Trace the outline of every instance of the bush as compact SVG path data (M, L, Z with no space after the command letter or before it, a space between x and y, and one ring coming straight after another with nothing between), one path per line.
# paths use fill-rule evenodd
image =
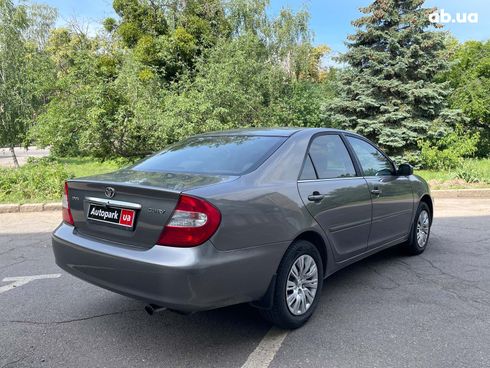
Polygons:
M74 176L70 173L53 158L42 158L40 159L30 159L27 164L17 169L0 169L0 202L26 202L34 200L47 200L60 199L63 191L63 181Z
M463 158L473 156L478 148L478 144L480 137L478 132L474 133L465 133L462 126L457 126L454 131L435 141L419 141L419 147L421 150L421 161L424 168L431 169L445 170L457 167L463 163Z

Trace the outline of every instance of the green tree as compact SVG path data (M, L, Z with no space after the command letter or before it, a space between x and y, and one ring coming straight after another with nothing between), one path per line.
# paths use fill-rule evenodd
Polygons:
M423 0L376 0L370 5L359 10L365 15L352 23L357 29L355 34L348 37L348 51L340 57L340 61L348 65L340 78L339 97L327 106L326 123L356 131L375 141L392 155L408 157L409 153L417 150L417 141L426 136L434 122L446 118L456 118L448 111L441 115L446 106L446 98L449 92L448 83L440 82L434 78L437 74L446 70L449 66L447 58L443 55L445 48L445 33L428 30L435 24L430 23L428 15L435 9L423 8Z
M454 53L451 58L452 66L450 70L445 77L449 82L453 90L449 98L451 106L461 110L469 119L467 127L480 132L481 138L480 146L478 152L478 156L488 156L490 153L490 41L481 42L479 41L468 41L461 45L457 45Z
M26 120L30 113L30 107L27 101L29 100L29 92L25 85L25 77L28 72L26 62L27 51L25 45L22 33L28 26L26 13L23 8L16 8L11 1L5 0L0 0L0 120L1 124L0 135L0 146L8 145L12 154L15 166L19 166L14 149L15 145L23 141L26 131Z
M165 95L164 112L161 122L159 136L164 138L169 143L193 134L214 130L251 127L294 126L317 127L322 125L321 107L332 94L330 81L326 76L324 82L318 82L307 79L296 80L281 63L269 63L271 50L253 33L237 36L233 41L224 41L211 51L209 55L198 63L195 78L189 79Z
M134 47L140 38L146 35L157 36L166 34L168 30L168 24L165 12L166 1L158 0L113 0L113 6L114 10L121 17L121 22L116 26L115 22L111 19L105 21L106 28L111 29L115 29L122 39L125 44L129 47Z
M321 58L331 50L326 45L312 46L313 36L308 24L310 16L306 8L294 13L289 8L283 8L277 17L273 18L267 12L270 0L235 0L226 2L226 10L232 33L235 37L246 35L254 35L266 48L268 55L267 62L271 62L275 65L280 65L288 75L288 78L303 79L320 80L324 71L321 65Z
M134 54L138 61L153 69L162 82L176 82L183 75L194 70L195 62L203 51L214 46L220 38L227 38L230 34L230 28L226 20L224 8L220 0L212 0L204 2L199 0L114 0L113 7L120 18L119 22L111 18L104 20L105 29L118 36L124 46L134 50Z
M45 101L43 97L49 84L48 80L51 72L50 65L43 53L44 42L47 33L54 20L55 14L50 8L37 6L30 7L23 5L15 6L11 0L0 0L0 146L8 146L12 154L14 165L19 166L14 150L15 146L26 142L28 129L37 112L40 104Z
M284 86L283 79L284 75L282 70L276 66L264 63L267 59L267 51L263 44L253 35L239 37L230 42L224 42L210 52L209 56L198 64L196 77L188 80L170 93L165 96L164 128L163 135L170 141L174 141L195 133L241 127L274 125L276 122L270 119L281 91Z
M51 34L46 47L52 61L56 68L56 78L49 101L30 132L31 137L41 146L51 145L53 153L59 155L75 155L81 153L81 136L89 127L87 116L94 103L101 100L103 96L101 90L105 78L110 79L109 73L99 73L99 66L97 61L103 57L95 52L95 41L82 34L66 29L56 29Z
M164 112L160 126L162 135L169 143L192 134L213 130L257 126L321 126L321 107L331 95L331 82L321 64L321 59L329 49L325 46L313 47L311 33L308 26L308 13L304 10L295 14L284 8L275 19L267 14L268 0L239 0L225 3L228 24L231 28L231 39L224 37L197 61L195 75L191 75L184 79L182 83L165 95Z
M235 127L284 125L321 126L321 107L332 94L331 82L335 73L322 68L322 58L329 49L323 45L313 46L306 10L295 13L285 9L276 18L267 14L268 0L221 1L179 0L117 0L113 3L120 20L107 19L103 22L108 34L91 37L73 29L57 29L52 32L46 47L58 75L49 100L31 133L40 145L51 145L53 154L62 155L94 155L101 158L116 156L141 156L192 134Z

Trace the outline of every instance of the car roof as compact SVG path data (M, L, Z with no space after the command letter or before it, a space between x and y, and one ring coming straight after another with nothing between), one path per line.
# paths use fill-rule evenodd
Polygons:
M312 128L290 127L276 127L272 128L249 128L237 129L218 131L214 131L198 135L199 136L219 136L234 135L269 136L275 136L288 137L300 131L307 131L312 134L325 131L340 132L346 132L346 131L330 128Z

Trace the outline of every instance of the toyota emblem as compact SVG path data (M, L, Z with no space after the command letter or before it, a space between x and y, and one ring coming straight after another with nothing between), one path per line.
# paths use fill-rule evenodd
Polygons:
M109 198L113 198L115 194L115 189L112 187L106 187L105 190L105 196Z

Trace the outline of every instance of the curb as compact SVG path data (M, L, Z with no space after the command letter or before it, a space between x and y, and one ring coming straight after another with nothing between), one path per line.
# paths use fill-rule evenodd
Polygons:
M21 204L0 204L0 214L3 213L33 212L54 211L61 211L62 207L60 202L55 202L53 203L43 203Z
M434 198L490 198L490 189L484 188L480 189L467 189L445 190L432 190L431 193Z

